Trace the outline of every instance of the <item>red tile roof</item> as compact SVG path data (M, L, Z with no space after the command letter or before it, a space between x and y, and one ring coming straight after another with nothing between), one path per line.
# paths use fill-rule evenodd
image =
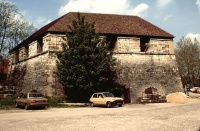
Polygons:
M122 35L141 36L145 36L158 37L174 39L174 36L156 26L141 18L137 16L120 15L106 14L86 13L81 13L80 12L81 16L85 16L85 20L88 22L95 22L95 26L96 32L97 32L101 34L115 34ZM61 33L68 31L69 32L70 31L67 26L67 25L71 25L72 21L73 20L77 19L77 12L70 12L65 15L61 17L46 25L37 31L20 44L16 47L14 48L9 52L11 52L16 48L18 48L24 45L29 43L34 40L38 38L36 37L42 36L48 33L48 32Z

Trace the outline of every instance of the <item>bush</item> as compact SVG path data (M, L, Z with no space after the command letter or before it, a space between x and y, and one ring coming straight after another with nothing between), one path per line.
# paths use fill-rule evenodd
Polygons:
M14 107L14 103L13 105L14 101L13 103L14 97L10 97L6 98L0 99L0 109L9 109Z
M64 103L72 103L72 101L68 100L66 102L66 99L62 97L50 97L46 96L46 98L47 98L49 103L49 107L56 107L63 108L74 107L72 108L76 107L80 107L81 106L72 105L68 105Z
M65 99L61 97L46 97L48 100L50 108L51 107L59 107L62 106L58 103L63 103L63 102Z

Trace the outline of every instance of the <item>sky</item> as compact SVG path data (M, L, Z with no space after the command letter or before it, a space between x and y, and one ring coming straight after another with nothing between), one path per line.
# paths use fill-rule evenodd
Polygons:
M174 43L177 43L182 37L186 37L197 38L200 42L200 0L6 0L16 5L19 11L24 17L27 20L34 24L35 27L39 29L40 28L52 21L71 11L76 12L100 13L111 14L129 15L134 16L138 16L146 20L162 29L175 36Z

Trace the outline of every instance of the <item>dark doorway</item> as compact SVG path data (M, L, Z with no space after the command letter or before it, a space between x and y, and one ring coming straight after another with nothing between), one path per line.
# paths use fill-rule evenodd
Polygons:
M130 89L131 88L124 88L123 91L123 95L124 103L131 103Z
M150 37L142 36L140 38L140 46L141 52L146 52L147 48L148 48L148 44L150 40Z
M109 50L113 50L117 41L117 35L109 34L111 35L107 35L106 37L106 41L109 42Z
M157 94L158 90L157 89L153 87L150 87L145 89L145 94Z

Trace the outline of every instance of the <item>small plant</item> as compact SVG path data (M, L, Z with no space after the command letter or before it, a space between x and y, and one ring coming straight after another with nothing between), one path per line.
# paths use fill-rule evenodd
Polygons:
M50 97L46 96L47 100L48 98L49 103L49 107L65 108L71 107L75 108L76 107L84 107L89 105L75 105L71 104L73 105L69 104L65 104L68 103L74 103L72 101L68 100L66 102L66 99L62 97Z
M61 107L61 104L58 103L63 103L63 102L65 99L61 97L47 97L49 96L45 97L48 99L49 105L51 107Z
M10 98L6 98L0 99L0 109L7 109L14 108L14 103L13 105L14 101L13 103L14 97L8 97Z

